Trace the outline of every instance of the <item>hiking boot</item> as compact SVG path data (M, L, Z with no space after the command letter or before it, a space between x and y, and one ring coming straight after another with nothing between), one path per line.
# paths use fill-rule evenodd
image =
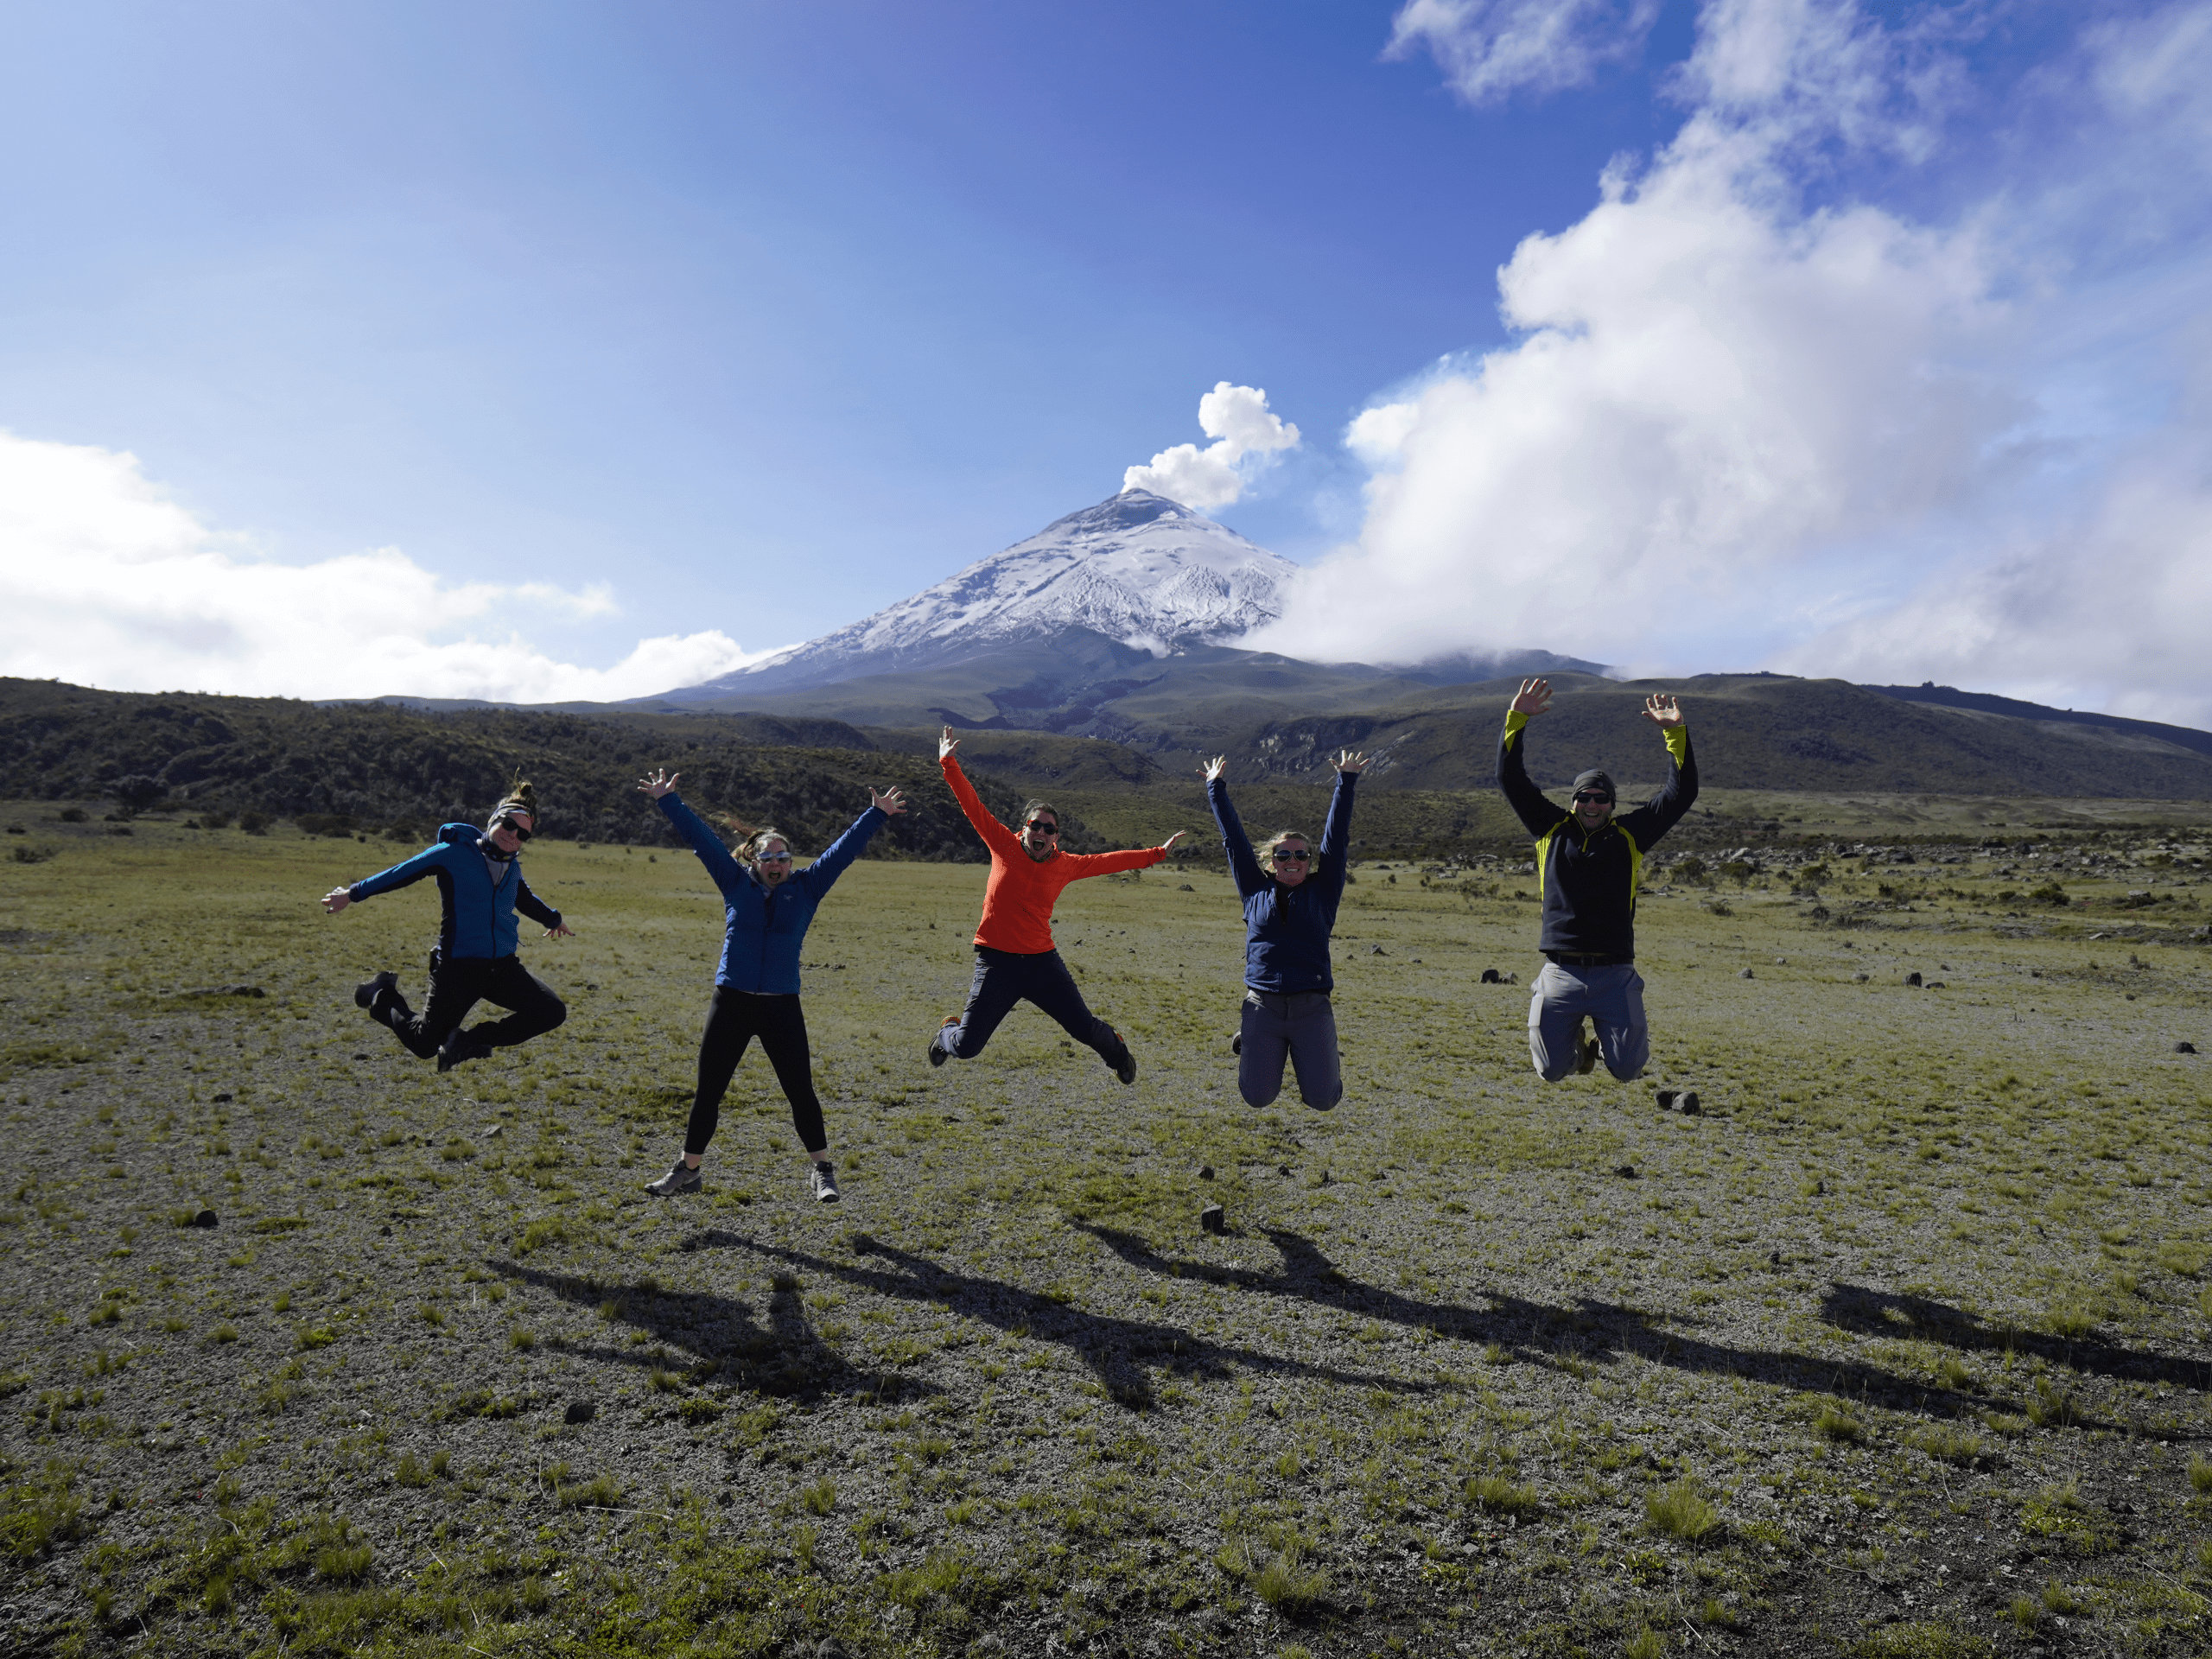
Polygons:
M1121 1057L1112 1064L1112 1068L1119 1081L1125 1085L1133 1085L1137 1077L1137 1063L1133 1052L1117 1031L1113 1035L1121 1046Z
M388 970L378 973L370 980L357 986L354 992L354 1000L358 1007L372 1010L376 1004L392 995L396 992L397 973Z
M945 1016L941 1024L939 1033L932 1037L928 1052L929 1061L932 1068L940 1067L950 1056L940 1043L939 1039L944 1030L957 1027L961 1023L961 1015Z
M494 1051L492 1046L474 1034L456 1029L442 1045L437 1054L437 1070L442 1074L464 1062L488 1058Z
M817 1161L812 1164L810 1177L810 1192L815 1200L822 1205L839 1202L841 1195L835 1179L834 1164L825 1161Z
M665 1175L645 1185L644 1190L652 1195L664 1198L699 1191L702 1184L701 1167L688 1165L683 1156L678 1155Z

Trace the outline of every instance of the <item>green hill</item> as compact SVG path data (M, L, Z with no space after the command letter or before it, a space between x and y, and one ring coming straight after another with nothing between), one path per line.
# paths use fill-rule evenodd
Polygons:
M658 765L680 772L686 800L785 830L803 851L821 848L867 805L869 787L902 786L912 806L876 838L878 855L964 861L983 856L930 754L882 750L860 732L817 721L805 735L842 741L837 747L777 743L785 722L743 715L581 715L485 709L434 714L385 703L325 705L292 700L113 693L45 682L0 678L0 797L130 803L175 810L302 818L329 830L382 830L416 836L442 820L479 820L519 771L539 788L545 834L595 841L664 843L673 838L660 814L634 787L640 774ZM1001 817L1013 817L1021 803L1016 788L978 770L978 791ZM1071 819L1069 842L1078 850L1102 844Z

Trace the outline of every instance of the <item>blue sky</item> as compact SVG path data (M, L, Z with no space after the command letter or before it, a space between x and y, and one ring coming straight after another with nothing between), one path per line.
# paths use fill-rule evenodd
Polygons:
M2098 206L2100 160L2190 138L2199 5L1847 7L1801 0L1427 0L1394 5L1184 3L1171 5L19 5L0 77L0 476L58 499L18 515L12 557L94 546L146 573L147 601L127 615L52 582L14 599L13 672L292 693L462 690L517 696L636 692L715 653L637 644L721 634L725 656L823 633L1114 491L1127 468L1199 433L1198 397L1222 380L1256 388L1306 435L1217 513L1255 538L1382 599L1349 631L1323 590L1284 640L1319 656L1533 644L1637 664L1935 676L2134 709L2193 709L2208 689L2170 665L2145 689L2139 652L2052 671L1974 641L1992 608L2035 601L1986 584L2033 550L2012 505L2032 495L2094 536L2147 443L2186 446L2203 225L2202 173ZM1879 218L1864 285L1958 262L1845 324L1917 341L1859 401L1804 420L1824 467L1719 451L1710 410L1589 406L1682 302L1655 261L1673 226L1725 244L1715 189L1766 233L1718 307L1794 306L1792 340L1856 303L1852 251L1831 235L1821 281L1766 280L1854 211ZM1678 449L1717 479L1772 465L1771 489L1872 502L1783 524L1667 482L1569 545L1548 538L1640 443ZM1892 500L1897 456L1827 437L1933 378L1949 391L1941 431L1903 434L1913 455L1958 450L1953 474ZM1484 538L1512 515L1462 483L1548 420L1561 435L1516 464L1556 493L1510 543ZM1622 626L1598 599L1611 585L1637 610L1677 559L1713 597L1673 629ZM1472 602L1400 640L1394 620L1437 586L1515 595L1491 616ZM1607 317L1574 284L1615 257L1649 280ZM1502 315L1499 274L1530 236L1565 239L1523 269L1540 302ZM1614 356L1548 382L1529 344L1547 333ZM1681 147L1701 122L1759 154L1719 172ZM1622 253L1602 241L1607 165L1630 180ZM1406 411L1387 442L1346 448L1350 423L1374 408ZM2186 552L2203 528L2185 501L2151 539ZM2151 86L2117 116L2107 85L2130 72ZM1805 362L1847 381L1864 352ZM1771 427L1751 387L1735 423Z

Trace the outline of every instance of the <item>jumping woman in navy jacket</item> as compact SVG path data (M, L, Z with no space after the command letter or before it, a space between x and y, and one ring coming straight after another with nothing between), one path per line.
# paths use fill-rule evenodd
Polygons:
M571 937L559 912L537 898L521 875L518 851L532 834L536 817L534 791L526 781L499 804L483 830L462 823L442 825L435 845L398 864L348 887L336 887L320 902L333 915L358 902L432 876L441 890L442 914L439 944L431 956L429 991L424 1011L416 1015L398 991L395 972L381 972L356 988L355 1001L419 1058L436 1057L440 1071L553 1030L566 1020L563 1001L522 966L518 955L517 912L543 925L549 938ZM461 1031L461 1022L480 999L511 1010L510 1017Z
M751 835L734 858L714 830L673 792L677 776L658 770L639 784L689 842L726 899L727 932L698 1061L697 1082L683 1154L646 1191L662 1198L699 1190L701 1160L718 1123L721 1103L749 1040L757 1034L791 1105L794 1124L811 1166L811 1192L822 1203L839 1198L822 1110L811 1080L810 1048L800 996L800 948L822 899L889 817L906 810L898 789L871 792L871 804L849 830L805 869L795 873L787 839L772 828Z
M1245 835L1224 781L1226 757L1217 757L1200 768L1248 925L1246 989L1238 1040L1240 1094L1255 1108L1272 1103L1281 1093L1286 1058L1294 1071L1303 1102L1313 1109L1333 1109L1344 1093L1333 1010L1330 939L1346 879L1348 836L1356 779L1367 762L1363 754L1344 751L1334 763L1337 777L1317 857L1303 833L1283 830L1270 839L1265 867Z

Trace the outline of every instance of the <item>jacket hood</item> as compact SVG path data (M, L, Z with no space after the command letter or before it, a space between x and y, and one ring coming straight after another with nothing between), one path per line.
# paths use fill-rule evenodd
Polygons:
M437 834L438 842L448 844L474 844L482 838L482 832L476 825L456 823L449 823L441 827Z

